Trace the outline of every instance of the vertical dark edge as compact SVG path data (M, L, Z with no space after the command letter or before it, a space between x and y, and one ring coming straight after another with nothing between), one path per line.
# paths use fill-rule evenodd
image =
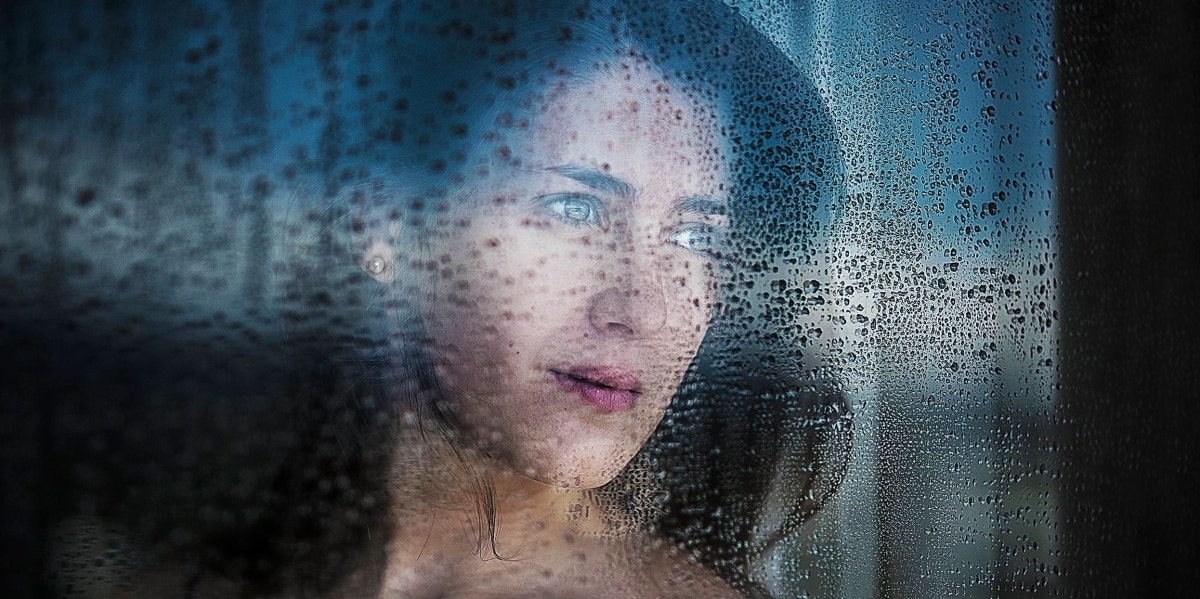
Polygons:
M36 597L48 595L48 591L42 579L46 514L39 499L47 488L45 431L49 415L46 408L27 392L19 374L24 361L20 353L24 348L13 313L24 298L14 287L28 279L6 271L0 290L0 361L0 441L0 549L0 587L7 597ZM0 38L0 146L7 178L1 191L4 239L0 241L0 252L15 252L18 248L11 241L21 225L35 225L20 199L22 184L17 151L17 127L20 116L33 108L33 96L45 81L37 78L41 31L22 3L0 3L0 19L4 32ZM20 256L2 255L0 264L20 263Z
M1196 501L1185 492L1196 476L1198 372L1196 289L1200 280L1200 239L1196 137L1196 17L1184 1L1135 2L1064 0L1058 10L1058 185L1062 257L1059 282L1062 293L1060 425L1062 429L1063 552L1066 586L1073 597L1180 597L1196 586Z

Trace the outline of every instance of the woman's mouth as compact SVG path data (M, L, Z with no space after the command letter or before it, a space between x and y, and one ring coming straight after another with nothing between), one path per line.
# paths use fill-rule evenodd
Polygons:
M586 402L595 406L603 412L614 412L632 409L636 403L637 397L641 394L640 383L635 375L620 369L604 367L581 367L562 370L551 370L557 383L565 390L578 395Z

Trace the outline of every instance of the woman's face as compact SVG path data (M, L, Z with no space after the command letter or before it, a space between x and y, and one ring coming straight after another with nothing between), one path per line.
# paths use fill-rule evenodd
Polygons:
M725 222L727 177L713 112L662 81L654 69L632 63L544 92L534 102L534 117L526 128L510 128L481 146L478 178L465 184L429 237L430 262L423 316L432 342L439 381L450 408L468 436L523 475L551 484L594 488L612 479L635 454L661 419L707 329L714 289L712 249L720 242Z

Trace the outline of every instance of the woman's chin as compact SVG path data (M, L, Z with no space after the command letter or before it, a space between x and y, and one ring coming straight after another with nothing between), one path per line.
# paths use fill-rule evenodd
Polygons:
M619 471L610 471L597 472L591 471L584 473L577 471L536 472L527 469L522 474L527 478L555 488L567 490L586 490L601 487L614 479Z
M513 471L535 481L560 489L583 490L598 488L612 481L629 461L628 459L613 459L600 462L558 461L550 464L544 463L533 467L526 465L513 465Z

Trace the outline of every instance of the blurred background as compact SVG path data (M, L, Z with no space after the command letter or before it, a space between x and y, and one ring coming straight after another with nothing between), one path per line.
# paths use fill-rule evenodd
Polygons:
M734 1L729 2L809 70L829 101L844 145L848 187L821 279L822 301L849 308L796 316L823 332L824 359L847 381L854 412L854 446L845 482L835 500L764 563L760 574L781 597L1183 597L1196 589L1195 510L1189 483L1196 470L1198 335L1194 296L1200 265L1197 219L1196 18L1184 1ZM344 137L353 133L328 106L340 72L359 58L332 42L337 30L354 27L355 2L330 2L321 14L262 14L256 2L8 2L0 10L0 424L0 559L7 596L55 596L77 582L57 577L51 548L63 514L103 514L200 495L212 509L160 517L188 520L193 526L164 533L164 545L190 543L196 530L257 522L261 515L236 510L295 449L296 433L280 423L310 419L284 398L305 360L264 348L345 323L336 309L346 298L305 289L354 289L338 282L348 273L328 232L346 219L328 200L346 162ZM310 252L320 285L288 286L283 265L298 252ZM97 530L81 556L122 555L122 536ZM270 35L283 26L308 28L303 53ZM273 91L298 85L305 92L283 104ZM240 473L217 490L207 481Z

